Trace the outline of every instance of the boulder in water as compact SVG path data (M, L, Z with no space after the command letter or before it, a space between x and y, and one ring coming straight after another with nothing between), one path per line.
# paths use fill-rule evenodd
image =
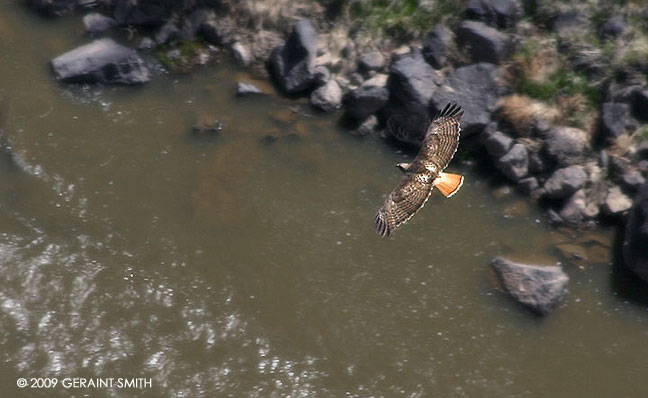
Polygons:
M52 67L56 77L59 81L82 83L133 84L140 84L150 81L150 74L143 61L135 51L116 43L111 39L106 38L97 40L62 54L51 61Z
M567 285L569 278L560 266L547 266L531 265L518 263L499 257L495 257L491 262L491 264L499 276L505 289L520 303L541 315L545 315L551 312L561 301L567 291Z

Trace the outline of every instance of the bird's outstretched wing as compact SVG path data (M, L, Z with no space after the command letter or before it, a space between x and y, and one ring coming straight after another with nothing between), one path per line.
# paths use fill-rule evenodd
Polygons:
M442 171L448 166L458 147L461 128L460 127L460 120L463 115L463 110L459 105L452 103L448 103L443 109L432 121L427 131L419 153L414 161L426 164L433 163L436 167L438 172Z
M385 202L376 215L375 220L375 225L377 233L384 237L389 236L392 231L410 219L419 209L423 207L429 196L433 188L431 176L424 172L422 173L409 173L405 174L396 188L390 193Z

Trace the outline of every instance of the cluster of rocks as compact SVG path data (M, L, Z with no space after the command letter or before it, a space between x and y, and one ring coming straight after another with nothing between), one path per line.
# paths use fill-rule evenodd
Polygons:
M104 36L118 29L146 28L146 33L136 50L121 45L109 38L101 38L54 58L52 65L56 77L62 81L140 84L150 80L151 74L138 52L178 41L201 39L210 44L226 48L243 65L263 63L281 91L287 95L308 96L313 107L327 113L342 108L345 125L358 135L379 133L408 144L420 145L428 119L449 102L459 103L466 112L462 120L462 146L487 157L497 171L522 192L539 199L546 206L548 219L555 224L581 225L600 219L622 221L630 214L624 246L626 262L648 281L648 264L642 250L648 240L646 215L648 164L648 139L626 151L618 150L619 144L648 120L648 89L639 82L624 84L613 82L604 86L600 117L594 133L554 122L543 107L527 97L515 95L507 83L506 62L515 51L518 39L512 32L523 14L520 0L468 0L463 19L452 30L443 25L433 26L423 41L388 52L376 50L359 53L346 45L340 54L332 53L333 45L322 44L332 36L320 33L311 19L298 19L284 41L280 31L263 35L264 50L256 51L250 41L242 40L235 21L223 11L223 2L215 0L176 1L152 0L25 0L28 5L47 15L61 15L76 9L91 10L82 18L87 34L94 37ZM580 24L579 14L560 11L551 18L552 27L560 33ZM600 25L600 37L604 39L621 35L625 28L622 18L613 18ZM258 94L260 89L240 82L237 95ZM340 67L340 58L344 58L350 67ZM581 62L589 70L594 68L593 63ZM500 260L496 269L505 269ZM633 209L633 199L640 190ZM198 126L197 131L211 130Z

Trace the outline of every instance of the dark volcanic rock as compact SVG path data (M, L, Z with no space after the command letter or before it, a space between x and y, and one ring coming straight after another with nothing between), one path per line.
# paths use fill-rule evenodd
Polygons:
M483 144L490 156L497 159L505 155L509 150L513 144L513 139L504 133L496 130L484 129L480 137Z
M500 257L496 257L491 262L491 264L498 274L506 290L519 302L525 306L542 315L550 313L560 302L566 293L569 278L560 266L545 266L531 265L516 263Z
M389 93L385 87L375 86L363 86L349 92L344 97L343 102L346 108L347 113L352 119L362 120L375 113L385 105L388 101Z
M528 177L520 179L517 183L517 187L520 191L524 193L529 194L536 192L539 188L539 183L536 177Z
M604 139L609 141L617 138L621 135L624 134L629 115L629 104L609 102L603 104L601 110L601 133Z
M531 152L529 155L529 172L535 174L539 174L545 172L547 169L547 162L540 153L536 152Z
M648 243L648 183L643 184L634 200L634 203L628 217L625 232L624 240L622 244L623 258L626 267L634 272L648 283Z
M51 16L61 16L66 14L73 10L76 5L77 1L75 0L26 0L26 4L31 8L36 11L44 15Z
M453 38L452 32L444 26L436 26L430 31L426 37L423 45L422 54L424 58L429 64L438 69L446 66L448 50L452 44Z
M599 35L601 39L613 38L623 34L626 29L627 25L625 19L622 15L616 15L608 20L602 23L599 29Z
M203 24L213 16L213 11L205 8L200 8L190 13L182 19L181 27L180 36L182 40L193 40L201 29Z
M456 32L458 42L460 46L467 47L469 55L473 62L487 62L497 64L501 62L509 56L512 48L509 36L499 31L480 22L472 21L464 21L459 27Z
M385 57L379 52L375 51L363 55L360 59L358 67L361 72L366 74L368 72L383 69L386 63Z
M314 84L317 86L321 86L325 84L329 81L331 77L331 73L330 70L325 66L323 65L319 65L315 67L313 77Z
M575 8L567 8L567 7L557 11L554 15L552 19L551 25L552 29L560 33L565 33L574 30L582 28L587 22L586 18L581 11Z
M173 21L168 21L161 27L155 35L155 42L159 45L164 44L170 41L179 37L180 35L180 30Z
M545 148L547 155L561 167L567 166L580 163L584 155L586 150L589 146L587 133L579 129L568 127L557 127L548 133L545 140Z
M637 148L636 154L639 159L648 159L648 139L644 139L638 144L636 150Z
M639 89L634 91L631 97L632 104L632 108L634 115L642 120L647 121L648 119L648 89Z
M427 106L439 83L439 78L434 70L425 60L419 51L412 51L411 53L403 57L392 64L390 74L388 80L388 86L390 94L396 101L407 106L411 104L418 105Z
M62 54L51 61L51 65L58 80L69 82L92 83L98 82L112 84L136 84L145 83L150 80L149 72L144 63L135 51L115 43L111 38L97 40Z
M111 29L118 24L113 18L111 18L98 13L93 13L86 14L83 18L83 22L86 33L90 35L99 35Z
M303 19L296 23L285 45L277 47L272 53L270 60L271 69L275 78L283 90L290 95L308 90L313 86L313 77L315 66L314 60L317 54L318 34L311 22L307 19Z
M566 201L559 213L562 220L572 225L578 225L582 223L585 217L586 208L587 208L586 198L584 190L579 189Z
M173 9L174 2L166 0L140 0L136 1L126 0L117 0L116 5L114 9L113 16L121 25L157 26L159 26L168 21Z
M503 89L498 83L498 66L487 63L479 63L458 68L449 76L448 80L435 91L431 103L432 111L440 111L449 102L454 102L461 105L465 112L461 121L462 135L467 136L481 132L491 120L491 114L495 110L497 100L503 93Z
M519 2L515 0L469 0L466 6L466 18L481 21L491 26L504 29L514 26L521 15L521 7Z
M342 91L339 85L335 79L330 79L327 83L312 92L310 100L312 105L325 112L332 112L341 106L342 95Z
M624 188L633 193L637 191L640 187L646 180L644 176L637 170L631 170L621 175L621 182Z
M562 199L570 196L583 186L587 179L587 175L581 167L575 166L571 166L565 168L559 169L554 172L544 185L545 194L552 199Z
M497 161L497 166L506 177L514 181L517 181L528 175L528 153L524 145L520 143L513 145L509 151Z
M371 115L356 129L353 132L354 135L361 136L365 136L370 134L376 131L378 124L378 120L375 115Z

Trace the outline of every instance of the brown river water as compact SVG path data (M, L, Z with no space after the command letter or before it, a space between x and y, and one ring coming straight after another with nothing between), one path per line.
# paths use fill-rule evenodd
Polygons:
M310 116L305 102L277 97L235 98L236 80L251 78L221 55L221 62L185 76L160 75L144 87L67 86L54 82L47 62L56 55L85 43L79 15L52 21L39 18L23 8L21 0L0 2L0 119L7 147L0 159L0 386L9 397L648 397L648 301L635 281L610 263L610 231L576 235L548 228L536 206L513 194L500 196L478 164L456 159L448 170L466 174L465 187L449 201L435 192L425 208L389 239L380 239L373 230L373 216L400 177L394 165L412 156L376 137L356 138L337 127L336 117ZM507 297L496 285L487 262L496 255L551 264L561 261L571 278L567 298L549 317L538 318ZM576 264L563 260L555 249L556 242L584 242L589 260ZM191 123L205 119L220 119L225 129L217 136L192 136ZM74 379L115 379L113 388L72 385ZM148 380L142 388L116 388L117 378ZM32 388L32 377L57 381L53 388ZM30 385L18 389L17 378L26 378ZM274 133L279 138L270 144L261 138Z

